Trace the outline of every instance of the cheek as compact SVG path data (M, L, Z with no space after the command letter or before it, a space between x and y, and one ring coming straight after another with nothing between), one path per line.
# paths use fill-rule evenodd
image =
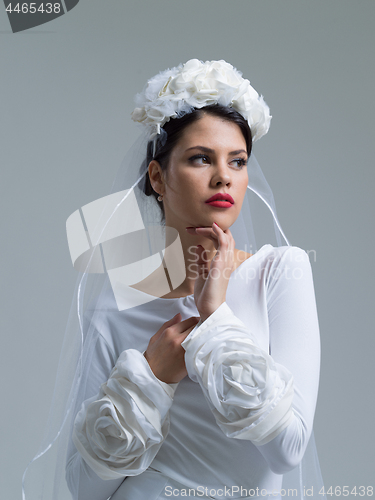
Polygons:
M241 201L241 206L242 208L242 204L247 192L248 178L247 172L246 171L246 175L241 181L241 186L238 192L239 194L239 198Z
M238 185L238 193L244 196L246 192L248 183L248 174L247 170L240 174L243 174L237 179Z
M190 170L189 172L182 170L171 172L168 183L171 189L171 195L186 198L199 191L200 186L203 186L204 181L203 178L204 176L193 170Z
M243 191L243 196L244 198L246 194L248 189L247 187L248 185L248 179L246 176L246 181L244 182Z

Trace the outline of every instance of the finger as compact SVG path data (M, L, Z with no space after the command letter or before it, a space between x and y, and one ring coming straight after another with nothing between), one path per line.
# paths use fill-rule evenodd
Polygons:
M218 260L219 259L222 252L226 252L231 249L233 239L231 235L227 235L216 223L213 223L213 230L215 233L218 239L219 246L218 251L214 258L214 259ZM228 230L225 231L229 231L229 228Z
M229 240L233 240L234 241L233 235L232 234L229 228L223 231L227 236Z
M199 317L197 323L191 326L185 330L186 331L181 332L180 336L181 342L191 333L196 326L200 318Z
M183 341L193 330L196 326L197 325L194 325L192 326L180 334L181 338L181 341Z
M194 229L194 232L189 233L205 237L213 241L216 250L218 247L218 238L212 227L198 227Z
M225 229L225 233L228 235L230 243L231 243L231 248L234 252L235 245L235 241L231 232L229 228L226 231Z
M234 243L234 240L232 234L229 229L222 230L218 224L214 222L211 227L199 227L195 228L196 234L203 235L210 238L214 241L221 242L230 242Z
M157 331L155 335L162 332L167 328L181 321L181 313L177 313L175 316L166 322L162 324L158 331Z
M177 313L174 317L167 321L167 323L169 323L173 324L179 322L177 321L181 321L181 313Z
M216 254L213 259L211 266L211 268L222 268L224 265L226 270L228 266L233 269L234 259L235 242L231 233L229 229L223 231L217 226L213 226L218 234L219 247Z
M226 246L228 243L228 247L234 249L235 242L231 233L229 229L223 230L215 223L210 227L187 227L186 230L191 234L193 234L206 237L213 241L216 250L218 250L220 246Z
M198 322L200 318L195 317L191 317L184 320L182 321L177 324L174 325L174 331L176 331L176 333L181 333L185 332L185 330L190 328L193 329L196 325Z
M222 236L227 243L229 248L233 248L234 250L235 245L235 241L231 232L229 228L225 230L222 230L217 224L213 224L213 228L217 233L220 242L220 236Z
M229 228L222 232L226 235L226 243L228 244L227 251L228 254L234 255L235 241Z

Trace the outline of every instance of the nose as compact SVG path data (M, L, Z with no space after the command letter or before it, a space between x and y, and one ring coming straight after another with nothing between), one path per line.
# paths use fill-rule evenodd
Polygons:
M221 160L214 166L216 167L213 175L211 180L211 184L213 187L217 187L222 185L229 186L231 185L231 175L230 170L225 160Z

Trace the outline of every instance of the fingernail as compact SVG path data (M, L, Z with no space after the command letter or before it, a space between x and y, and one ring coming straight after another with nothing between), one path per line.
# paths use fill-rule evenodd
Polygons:
M219 227L217 223L215 221L214 224Z

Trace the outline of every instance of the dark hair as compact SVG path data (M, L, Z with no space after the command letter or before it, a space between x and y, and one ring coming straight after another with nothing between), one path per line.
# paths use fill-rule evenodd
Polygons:
M205 114L215 116L234 123L238 125L245 139L248 157L250 156L252 148L252 137L250 128L247 121L242 115L232 108L217 104L213 104L199 109L195 109L179 118L172 118L162 127L166 135L162 134L157 140L154 146L154 141L150 141L147 146L147 153L145 161L141 167L146 169L152 160L158 161L163 172L167 169L171 152L179 140L185 128L197 121ZM148 172L146 172L143 188L143 192L148 196L152 195L157 199L159 194L154 191L150 182ZM163 223L165 219L163 203L158 201L162 214Z

